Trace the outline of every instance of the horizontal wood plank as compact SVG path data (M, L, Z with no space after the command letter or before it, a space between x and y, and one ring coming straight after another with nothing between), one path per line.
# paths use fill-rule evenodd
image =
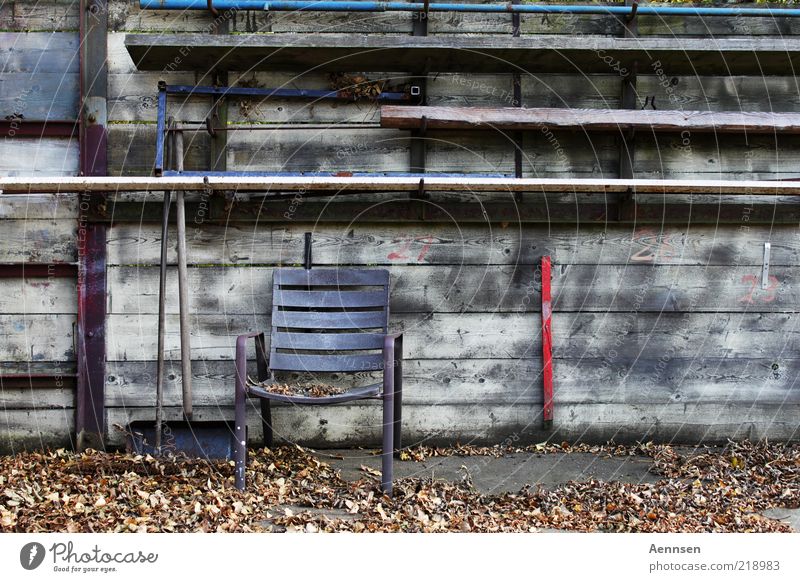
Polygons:
M655 407L651 405L591 404L566 405L556 412L557 431L541 431L540 405L487 406L480 404L423 407L409 406L404 409L404 447L419 444L496 443L511 437L522 443L541 442L545 440L603 442L612 439L618 442L645 442L650 440L680 443L725 443L729 440L760 439L790 440L797 437L797 405L770 405L742 406L735 404L675 404ZM379 446L382 423L379 403L315 407L276 407L272 418L276 439L319 448L350 446ZM120 445L124 443L125 433L115 428L134 420L153 421L153 412L148 409L126 408L109 408L110 443ZM247 408L248 439L254 446L261 443L261 422L257 403ZM195 408L194 417L197 421L232 419L233 410L219 407ZM180 420L181 408L165 409L165 417L168 421Z
M299 35L289 38L269 34L249 35L247 44L223 35L198 34L160 35L131 34L126 37L126 46L136 65L143 70L161 70L187 47L189 52L176 64L179 70L207 70L212 65L234 70L258 69L348 71L413 70L430 57L430 71L514 72L519 71L610 73L616 68L627 70L637 60L641 71L648 71L655 62L671 74L729 74L780 75L797 68L800 63L800 41L788 38L723 38L710 43L703 39L583 37L547 35L530 35L517 38L512 47L504 36L478 35L466 37L408 37L397 36L319 35L312 37Z
M0 32L0 70L4 72L17 73L49 73L74 74L78 73L79 66L78 51L79 41L77 32L32 32L28 33Z
M357 222L321 226L308 223L258 226L201 224L203 209L199 206L194 214L189 214L191 244L187 248L189 265L295 265L302 262L305 232L312 232L313 260L316 267L356 265L499 265L534 264L542 254L551 256L554 262L573 265L651 264L725 266L733 264L759 267L763 260L763 243L771 243L770 263L774 266L790 266L800 263L800 241L796 240L797 226L750 226L750 213L740 215L742 229L706 225L604 226L593 225L532 227L517 224L491 225L432 223L411 223L400 226ZM160 264L160 225L151 224L120 224L108 229L108 264L151 266ZM174 245L168 247L168 263L175 266L177 260ZM148 277L143 269L138 275L130 274L124 278ZM175 240L175 231L170 229L169 240ZM253 271L256 281L261 272Z
M563 312L713 312L794 312L800 302L795 282L800 276L800 268L772 266L765 287L761 283L761 267L656 265L633 261L626 265L556 265L552 281L555 310ZM443 265L393 267L390 307L392 313L458 313L527 312L539 310L540 276L536 265L480 266ZM190 308L197 314L268 314L272 303L272 267L215 268L201 267L190 270ZM157 314L158 268L110 270L109 313ZM347 294L365 292L329 291L325 303L328 308L350 302ZM301 301L292 297L300 292L287 292L285 304L298 305ZM167 303L168 312L176 313L176 300L173 296ZM382 303L382 293L373 293L371 304ZM170 272L171 289L177 289L174 269ZM285 316L297 316L297 311Z
M788 357L800 350L800 319L795 313L563 313L555 312L553 327L553 358L574 359L609 359L612 365L625 368L638 358L653 361L663 358L693 358L700 352L706 357L766 360L772 363ZM395 314L390 321L389 330L404 332L406 357L413 359L507 359L534 358L542 347L537 313L435 313L429 314ZM269 315L208 315L191 321L192 357L198 360L234 360L236 338L239 334L270 330ZM110 361L155 361L157 315L112 315L108 319L107 351ZM177 315L168 315L167 320L165 346L167 357L177 359L179 352L179 329ZM253 345L249 345L250 355L254 357Z
M76 139L62 138L21 138L5 139L0 143L0 173L4 176L21 177L52 176L76 176L79 171L79 147Z
M587 109L565 108L527 108L513 107L496 108L381 105L380 121L382 127L400 129L419 129L424 119L427 129L484 129L498 131L540 131L553 130L592 131L625 131L634 130L658 132L682 132L794 134L800 133L800 114L793 113L696 111Z
M658 360L639 360L624 372L602 359L556 359L554 367L555 399L558 406L600 403L669 405L676 403L727 403L740 405L767 404L800 404L800 392L794 388L794 379L800 364L797 359L779 360L774 368L771 362L710 358L675 358L660 366ZM480 405L542 405L542 363L540 358L513 360L498 359L444 360L404 359L403 401L405 406ZM105 404L110 407L152 407L155 403L155 363L109 362ZM232 407L235 381L233 362L209 361L194 361L192 365L195 405ZM325 382L348 389L381 382L380 372L366 373L314 374L307 377L278 372L281 383ZM177 407L182 405L181 373L179 360L167 363L164 399L165 406ZM250 361L250 374L254 377L256 372L254 363Z
M0 313L19 313L21 318L36 314L75 314L77 310L77 290L76 279L56 277L36 277L34 278L0 278Z
M75 429L75 409L51 409L43 408L32 410L7 410L0 414L0 454L12 454L27 450L40 450L48 448L73 448L75 443L74 435Z
M0 245L0 263L71 263L77 261L77 222L67 218L60 218L53 220L25 220L24 206L19 205L20 213L17 218L6 220L0 220L0 227L2 227L4 244Z
M75 357L74 344L74 329L76 317L74 315L8 314L2 313L0 317L0 325L3 340L0 344L0 361L15 362L73 362Z

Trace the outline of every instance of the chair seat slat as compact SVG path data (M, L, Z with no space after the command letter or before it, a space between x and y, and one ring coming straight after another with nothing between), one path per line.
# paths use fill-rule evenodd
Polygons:
M291 371L326 372L362 372L374 371L383 369L383 354L355 355L313 355L277 353L273 352L270 356L270 368L274 370Z
M264 388L256 387L248 387L248 392L252 395L277 401L298 404L320 405L342 403L377 396L380 392L383 385L379 383L353 389L341 394L329 396L315 397L310 397L294 395L286 395L270 392Z
M386 310L380 311L346 312L313 312L291 311L273 311L272 318L272 328L278 328L359 330L357 329L385 328L387 323L387 315Z
M275 285L301 285L311 286L315 285L362 286L378 285L383 286L389 285L389 272L385 269L360 270L356 269L333 269L315 268L310 270L300 269L275 269L273 279Z
M272 336L271 344L273 349L279 348L301 350L359 350L382 349L384 340L384 334L356 333L306 333L274 332Z
M285 290L279 289L275 291L274 305L278 306L295 307L342 308L376 307L386 305L386 293L382 291L311 291Z

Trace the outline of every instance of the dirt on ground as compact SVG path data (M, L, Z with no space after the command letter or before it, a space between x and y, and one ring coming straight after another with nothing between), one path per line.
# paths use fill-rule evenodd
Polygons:
M364 465L359 478L349 481L315 452L295 446L253 450L249 454L247 491L239 492L233 486L233 462L128 455L93 451L78 454L64 450L0 457L0 532L40 532L203 531L211 532L298 531L517 532L561 530L636 532L759 532L792 531L787 523L761 515L779 508L800 508L800 445L730 442L726 447L682 449L665 445L641 444L636 446L543 444L526 447L416 447L402 452L406 462L420 462L437 457L491 457L588 453L599 457L642 456L650 459L653 481L631 483L590 479L549 486L526 486L515 492L487 493L473 486L469 470L460 479L440 480L429 476L397 478L391 499L379 491L377 470Z

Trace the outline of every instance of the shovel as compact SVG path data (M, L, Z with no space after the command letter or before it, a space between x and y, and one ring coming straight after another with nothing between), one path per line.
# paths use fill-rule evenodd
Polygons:
M233 459L234 439L233 423L224 421L193 421L191 350L188 298L188 278L186 252L186 227L184 191L176 192L176 212L181 356L183 421L163 422L163 401L166 283L169 215L172 195L168 190L164 195L162 214L162 231L159 286L158 341L156 392L156 419L154 427L149 421L136 421L131 423L128 432L128 451L140 454L182 454L193 457ZM171 119L169 124L173 166L179 171L183 171L183 135Z

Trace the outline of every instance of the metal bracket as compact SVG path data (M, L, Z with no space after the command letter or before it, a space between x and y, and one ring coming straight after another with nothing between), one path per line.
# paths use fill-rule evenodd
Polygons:
M762 267L761 288L765 290L769 288L769 269L770 255L771 243L765 241L764 246Z
M625 21L628 23L632 22L636 17L638 12L638 2L633 2L631 5L631 10L630 14L624 17ZM210 4L211 0L209 0Z
M418 136L421 137L425 137L427 132L428 119L427 116L423 115L420 121L420 125L418 131Z
M429 0L424 0L423 9L413 13L412 36L427 36L427 25L430 6L429 5Z
M304 235L304 268L309 271L312 267L312 233L307 231Z
M219 13L217 9L213 6L213 0L207 0L207 7L212 16L217 17L218 17Z
M656 104L655 101L656 96L655 95L645 96L645 100L644 104L641 109L643 110L647 109L648 105L650 105L652 110L657 110Z
M216 130L214 126L212 117L216 116L216 111L214 113L206 117L205 121L206 131L210 136L215 137L217 134Z

